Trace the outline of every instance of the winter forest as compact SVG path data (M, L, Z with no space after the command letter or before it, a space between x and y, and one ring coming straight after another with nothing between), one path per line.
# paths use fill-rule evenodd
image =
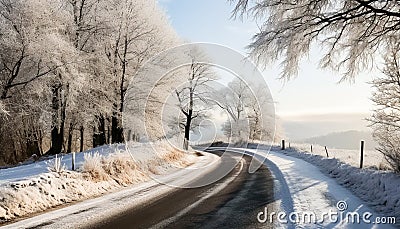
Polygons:
M143 129L135 124L135 120L142 120L144 111L150 114L146 121L154 123L160 113L166 94L160 93L149 97L152 104L143 111L141 105L141 92L148 82L147 78L135 79L133 85L129 86L134 76L149 59L163 51L185 43L178 36L170 24L165 12L160 8L156 0L59 0L0 0L0 166L15 164L35 155L80 152L101 145L139 139ZM233 7L232 19L245 17L252 18L262 24L249 46L250 56L257 60L259 65L265 67L271 62L281 61L282 80L289 80L298 74L300 60L310 53L311 47L318 45L321 49L319 64L321 68L330 69L343 76L342 81L353 81L362 72L377 68L382 72L371 82L373 89L371 99L375 106L368 119L375 138L379 145L378 151L382 153L393 170L400 172L400 151L399 102L400 98L399 35L399 4L395 1L365 1L359 0L337 3L306 1L294 9L290 1L262 1L258 4L250 0L230 0ZM221 131L237 140L265 140L261 133L266 134L265 138L274 140L275 117L262 117L259 104L272 103L271 98L256 98L238 81L229 82L229 91L210 89L209 85L216 81L215 69L197 63L190 53L186 53L186 57L169 55L156 69L161 69L181 58L191 60L192 64L171 74L154 86L174 97L175 108L167 112L180 114L167 122L169 133L159 132L161 124L153 124L149 130L154 139L183 132L187 141L191 131L210 115L209 110L218 109L226 112L229 120L223 125ZM134 109L129 121L133 127L124 131L122 114L125 108ZM124 100L127 96L138 103L129 104ZM259 124L263 118L264 123L270 123L269 129ZM177 83L187 80L187 85L176 87Z
M121 117L127 85L134 73L147 58L162 50L180 43L162 10L158 8L156 1L142 0L37 0L33 1L15 0L0 0L0 7L0 95L0 165L17 163L33 155L56 154L63 152L81 151L103 144L122 142L124 138L121 121Z
M164 54L148 69L147 62L159 53L185 43L176 34L164 12L155 0L126 0L122 1L98 0L45 0L35 1L13 0L0 0L1 27L0 110L0 165L13 165L29 158L63 153L80 152L106 144L121 143L132 140L140 141L147 130L146 140L156 141L164 137L172 138L182 134L180 147L188 148L190 133L199 132L200 123L211 116L210 110L216 108L225 113L228 120L220 130L237 141L273 139L275 116L261 115L273 112L272 101L257 82L252 82L255 92L241 80L232 80L226 88L218 84L217 69L202 63L209 60L204 51L197 47L183 48L177 52ZM178 62L187 64L158 79L158 75ZM129 115L123 116L125 109ZM260 103L265 107L263 112Z

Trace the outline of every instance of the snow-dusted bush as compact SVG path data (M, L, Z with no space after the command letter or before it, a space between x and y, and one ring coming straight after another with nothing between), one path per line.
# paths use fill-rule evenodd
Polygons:
M381 129L385 128L383 127L382 126L380 130L375 130L374 135L375 138L379 144L379 147L376 149L384 155L387 162L392 170L398 173L400 173L400 131L393 130L392 128L388 128L386 129L390 129L386 131Z
M108 176L104 170L102 164L103 166L103 156L102 156L97 152L93 153L88 153L84 155L84 163L82 167L82 171L84 175L85 178L95 181L103 181L108 180Z
M102 156L98 153L88 154L84 155L85 161L83 165L82 170L85 177L95 182L107 181L108 180L113 180L121 185L126 185L136 183L142 181L149 179L148 178L144 171L140 171L138 166L135 161L131 158L130 154L126 152L122 152L117 149L113 154L106 156Z
M49 172L62 173L66 171L66 167L64 163L63 165L62 162L63 157L58 157L58 155L56 155L54 159L47 162L46 163L48 167L47 168Z

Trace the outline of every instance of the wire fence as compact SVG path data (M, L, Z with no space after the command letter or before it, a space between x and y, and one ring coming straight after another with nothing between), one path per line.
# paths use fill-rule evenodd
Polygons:
M359 146L358 150L345 149L341 149L314 144L300 143L290 142L282 140L281 144L281 148L287 150L291 149L316 155L318 155L330 158L335 158L345 163L356 167L365 168L371 168L381 170L388 170L389 167L387 163L383 154L375 150L365 150L365 145L369 143L361 140Z

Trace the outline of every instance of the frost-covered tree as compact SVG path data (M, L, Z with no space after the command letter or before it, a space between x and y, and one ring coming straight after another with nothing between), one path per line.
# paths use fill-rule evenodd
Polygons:
M379 77L372 82L372 84L375 89L372 99L376 106L373 116L370 119L374 133L374 137L377 141L379 145L378 150L383 154L390 165L396 172L400 172L400 43L398 39L394 39L390 41L388 56L385 56L385 67L383 71L383 76Z
M112 142L122 142L124 139L124 131L122 125L122 113L124 109L125 98L129 82L144 62L157 53L167 48L172 44L176 42L176 37L174 32L170 30L170 27L164 13L156 6L156 1L140 0L141 1L126 0L121 1L111 1L114 10L108 11L109 17L113 19L111 23L113 29L110 35L109 40L105 47L106 56L108 58L114 81L112 85L114 90L114 98L112 120Z
M204 111L207 109L203 109L208 103L206 94L209 88L209 83L215 80L215 74L211 70L209 65L205 63L198 62L196 55L201 55L197 50L193 50L193 53L187 53L191 61L190 66L186 67L183 71L184 77L186 77L186 82L183 82L182 86L175 89L175 94L178 101L177 105L179 109L183 116L183 119L179 119L179 125L183 128L184 132L184 149L187 150L190 138L190 132L192 131L194 122L197 119L204 118Z
M207 115L210 83L215 80L216 76L207 63L206 57L201 49L196 45L181 45L162 52L144 66L134 78L130 84L128 89L127 104L128 109L124 121L134 129L140 130L144 139L152 140L175 136L179 133L184 132L182 139L184 147L188 146L191 132Z
M268 113L263 113L261 107L263 104L274 103L264 92L265 88L260 88L256 86L252 87L242 80L238 78L236 78L228 84L228 87L224 88L216 93L214 101L217 105L229 114L229 120L221 127L225 135L233 137L238 141L273 139L274 130L272 126L275 124L271 121L271 125L266 124L267 118ZM259 90L260 91L256 94L251 88ZM255 96L257 95L265 95L263 96ZM271 117L272 120L275 117ZM272 127L270 128L264 128L266 127Z
M76 53L73 46L69 45L68 39L69 25L66 21L67 16L60 8L62 2L45 0L33 1L23 1L15 0L11 1L2 1L0 5L1 9L0 25L3 32L1 42L1 64L2 68L0 71L1 98L0 99L7 109L12 110L14 118L24 113L23 119L20 124L29 119L33 124L41 116L35 112L36 108L45 108L39 104L47 100L41 99L33 100L33 98L41 98L45 96L47 86L59 76L63 72L70 72L72 68L70 61L74 59ZM10 125L11 131L19 135L22 142L28 142L32 140L30 132L35 130L30 129L29 125L21 125L22 130ZM7 123L11 125L17 118ZM14 144L14 149L21 148ZM31 150L37 154L36 149ZM19 133L29 133L27 134L18 134ZM18 95L18 98L12 98ZM41 139L32 139L38 141ZM28 147L25 151L32 147ZM26 136L25 141L23 136Z
M227 85L229 86L216 92L217 99L214 100L217 105L228 113L230 119L223 125L222 129L225 135L233 137L237 140L248 139L249 128L247 116L246 105L248 101L252 95L249 91L248 85L243 81L239 79L235 79Z
M123 1L103 0L0 0L0 146L0 164L17 162L29 157L32 153L39 154L47 153L52 154L81 150L85 148L111 142L112 118L118 116L123 108L122 101L126 84L145 60L160 51L169 47L176 42L177 38L164 14L153 0L127 0ZM117 130L121 131L122 125L118 119Z
M4 0L0 2L0 25L2 29L1 38L1 47L0 58L1 63L0 72L0 98L5 107L7 103L5 100L11 97L14 89L18 90L30 83L53 72L67 63L61 63L60 59L53 60L53 56L55 51L61 52L66 41L62 37L62 33L67 32L67 25L64 24L65 14L58 11L54 13L54 9L60 3L56 1L47 1L43 0L32 2L14 0L14 1ZM58 42L61 42L58 46L53 46Z
M112 26L106 16L109 2L105 0L67 0L65 5L65 9L70 15L69 20L73 25L73 29L70 34L70 38L76 49L79 53L79 65L77 70L79 74L83 76L84 82L80 82L81 87L77 88L73 103L68 108L69 121L68 125L67 152L71 151L71 141L73 138L73 133L77 131L79 132L80 151L82 151L86 145L94 147L108 143L106 135L106 123L107 117L111 116L112 104L111 100L112 94L108 88L112 81L107 64L107 60L104 51L104 47L111 30Z
M321 47L321 52L320 66L324 67L330 67L343 73L346 79L351 78L361 71L373 65L374 56L377 50L385 51L385 45L393 35L399 37L400 25L400 5L398 1L365 0L326 0L322 1L308 0L297 1L287 0L228 0L235 3L234 16L248 16L253 17L261 23L260 30L254 37L249 47L253 56L260 62L264 64L281 59L283 68L282 77L287 79L297 74L300 60L309 53L314 43Z
M219 103L216 104L222 108L222 109L226 110L233 120L237 121L246 116L245 109L246 100L250 99L251 93L249 93L249 88L247 84L243 81L239 79L236 79L229 83L227 88L222 89L222 90L217 92L217 96L221 99L215 100Z

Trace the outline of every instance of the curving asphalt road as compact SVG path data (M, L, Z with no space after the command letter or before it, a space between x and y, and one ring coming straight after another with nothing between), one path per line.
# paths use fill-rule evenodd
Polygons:
M109 218L88 227L89 228L203 228L273 228L273 225L266 223L258 223L257 218L258 212L264 211L264 208L274 209L274 180L269 170L264 165L256 172L250 175L247 171L252 157L244 156L242 160L237 153L228 153L227 151L221 159L221 165L204 177L198 180L194 181L194 185L203 183L211 177L215 176L219 177L223 174L229 174L213 184L198 188L186 189L178 189L166 195L153 200L146 205L125 212ZM222 155L221 151L215 154ZM234 169L230 171L233 165Z

